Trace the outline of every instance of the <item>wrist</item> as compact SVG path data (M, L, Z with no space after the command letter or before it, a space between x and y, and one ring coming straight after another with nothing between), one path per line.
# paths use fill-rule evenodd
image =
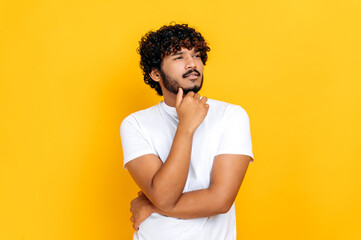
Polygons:
M150 216L151 214L157 212L155 213L160 213L156 210L158 209L152 204L151 204L147 207L147 211Z
M188 136L193 137L193 135L195 131L196 130L184 124L180 121L177 128L177 132L184 134Z

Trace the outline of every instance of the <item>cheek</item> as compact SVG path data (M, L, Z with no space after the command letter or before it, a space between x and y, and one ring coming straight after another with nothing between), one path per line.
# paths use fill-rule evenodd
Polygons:
M203 70L204 65L201 59L199 59L196 64L197 64L197 67L199 70Z
M168 69L170 71L168 71L170 75L182 74L183 72L183 68L178 64L174 64L170 65Z
M197 70L201 73L203 73L203 69L204 65L202 63L197 66Z

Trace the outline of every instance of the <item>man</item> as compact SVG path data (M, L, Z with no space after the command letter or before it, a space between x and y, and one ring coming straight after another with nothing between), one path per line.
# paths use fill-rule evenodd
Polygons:
M144 74L144 81L157 91L158 95L164 95L164 101L150 108L131 114L123 120L120 130L124 156L124 164L141 191L131 204L132 220L135 230L134 239L145 240L172 240L176 239L189 240L231 240L236 239L236 223L234 202L249 164L253 159L248 114L239 106L202 97L198 94L203 82L203 69L210 49L201 34L186 24L175 24L161 27L158 31L150 31L141 39L138 51L141 56L140 65Z

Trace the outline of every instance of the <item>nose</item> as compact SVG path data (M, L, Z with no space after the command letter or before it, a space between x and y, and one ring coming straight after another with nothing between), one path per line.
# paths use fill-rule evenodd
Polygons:
M185 65L186 69L192 69L196 68L196 66L195 59L191 56L189 56L187 57L186 66Z

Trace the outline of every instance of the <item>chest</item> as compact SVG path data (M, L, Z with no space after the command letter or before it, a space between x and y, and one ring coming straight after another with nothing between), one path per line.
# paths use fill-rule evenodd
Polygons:
M184 191L190 191L205 188L209 186L211 172L214 158L217 151L220 139L221 125L215 121L210 121L205 119L197 129L193 136L191 157L190 161L190 165L187 182ZM173 118L169 119L161 119L149 129L152 129L152 134L148 134L150 139L151 145L154 150L162 161L165 162L168 157L178 125L178 120Z

